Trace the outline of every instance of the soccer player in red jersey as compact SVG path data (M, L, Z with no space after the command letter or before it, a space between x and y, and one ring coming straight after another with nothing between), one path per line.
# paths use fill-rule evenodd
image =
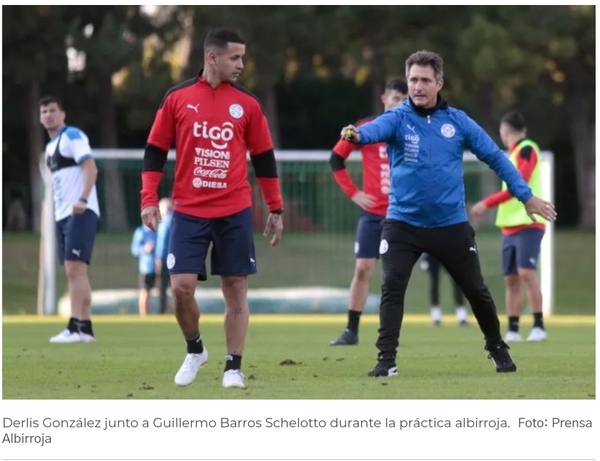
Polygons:
M354 275L350 287L350 301L346 328L339 338L331 341L329 345L358 345L358 330L360 317L364 309L369 291L370 280L378 258L381 233L381 222L386 216L390 183L389 166L385 142L361 146L363 170L363 191L355 185L346 169L345 161L358 145L342 139L334 146L330 161L335 179L346 195L362 209L357 227L354 251L356 259ZM381 98L385 111L392 109L407 98L408 90L406 82L401 79L393 79L386 84L385 91ZM357 127L370 122L374 117L358 122Z
M235 82L244 68L245 45L243 38L235 32L227 29L216 29L209 32L204 41L204 68L196 77L168 90L159 108L149 135L145 151L142 177L141 214L144 224L155 230L160 218L157 190L170 147L175 141L176 165L173 192L173 214L168 256L166 262L170 274L176 318L187 343L187 355L175 378L176 385L187 386L193 382L199 369L209 359L198 325L200 313L195 298L196 280L207 280L205 261L211 243L211 275L219 275L226 307L224 325L227 351L222 386L245 388L241 365L248 325L247 276L256 272L251 206L251 189L247 179L247 152L269 211L264 236L274 233L270 245L275 246L280 240L283 228L281 216L283 207L272 141L266 118L256 97Z

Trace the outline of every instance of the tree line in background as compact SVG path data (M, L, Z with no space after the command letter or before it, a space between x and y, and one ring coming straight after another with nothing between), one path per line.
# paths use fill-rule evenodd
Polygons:
M196 74L202 65L204 35L213 27L225 26L239 30L247 41L246 68L240 81L261 99L272 129L275 146L284 149L327 149L335 144L341 126L381 110L379 99L386 79L404 75L404 60L417 49L431 49L441 54L445 62L444 97L478 121L496 140L500 115L510 109L519 109L527 120L531 136L544 148L556 152L556 200L560 224L594 229L595 217L595 6L431 6L422 7L278 6L162 6L151 8L132 6L4 6L3 15L3 215L12 199L21 197L26 203L29 229L39 230L41 186L38 162L46 140L39 123L37 100L44 94L63 96L69 122L83 128L94 147L143 147L158 104L169 87ZM104 166L108 229L117 231L127 229L123 180L115 161Z

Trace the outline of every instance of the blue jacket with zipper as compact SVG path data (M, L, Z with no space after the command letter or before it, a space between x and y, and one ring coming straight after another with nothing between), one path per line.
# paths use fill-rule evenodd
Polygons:
M533 196L530 188L505 154L485 132L482 128L462 111L448 106L444 99L439 96L435 108L425 109L416 107L410 99L359 128L360 144L386 142L391 173L391 185L387 218L402 221L417 227L432 228L447 226L468 221L463 178L463 154L465 149L470 150L481 161L487 164L507 185L510 192L523 204Z

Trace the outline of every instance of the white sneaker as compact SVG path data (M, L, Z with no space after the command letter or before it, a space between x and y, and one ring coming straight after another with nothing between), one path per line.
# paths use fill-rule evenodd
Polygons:
M529 336L527 337L527 341L543 341L547 339L547 334L545 330L539 327L534 327L531 332Z
M243 380L244 376L239 369L237 370L228 370L224 372L222 384L224 388L230 388L234 387L239 388L246 388Z
M58 334L50 338L50 343L78 343L82 341L81 334L78 332L72 332L67 329L65 329Z
M92 343L96 341L96 340L95 336L85 333L80 333L81 341L81 342L86 343Z
M174 379L175 384L182 387L190 385L194 381L198 371L208 360L208 353L205 346L203 352L199 354L188 353L184 361Z
M508 343L509 342L522 342L522 338L518 332L508 331L505 336L504 341Z

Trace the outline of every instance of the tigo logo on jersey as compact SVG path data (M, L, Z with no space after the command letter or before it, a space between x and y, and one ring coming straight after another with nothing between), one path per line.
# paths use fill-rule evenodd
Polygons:
M236 119L240 119L243 115L244 111L242 106L238 104L232 104L229 108L229 112L232 117Z
M444 137L449 138L453 137L455 134L455 129L453 125L449 124L443 124L441 128L441 133Z
M228 142L232 140L234 136L233 125L231 122L226 122L220 127L217 126L209 127L207 121L201 123L195 122L193 128L193 136L199 138L210 139L212 146L216 149L224 149L228 147Z

